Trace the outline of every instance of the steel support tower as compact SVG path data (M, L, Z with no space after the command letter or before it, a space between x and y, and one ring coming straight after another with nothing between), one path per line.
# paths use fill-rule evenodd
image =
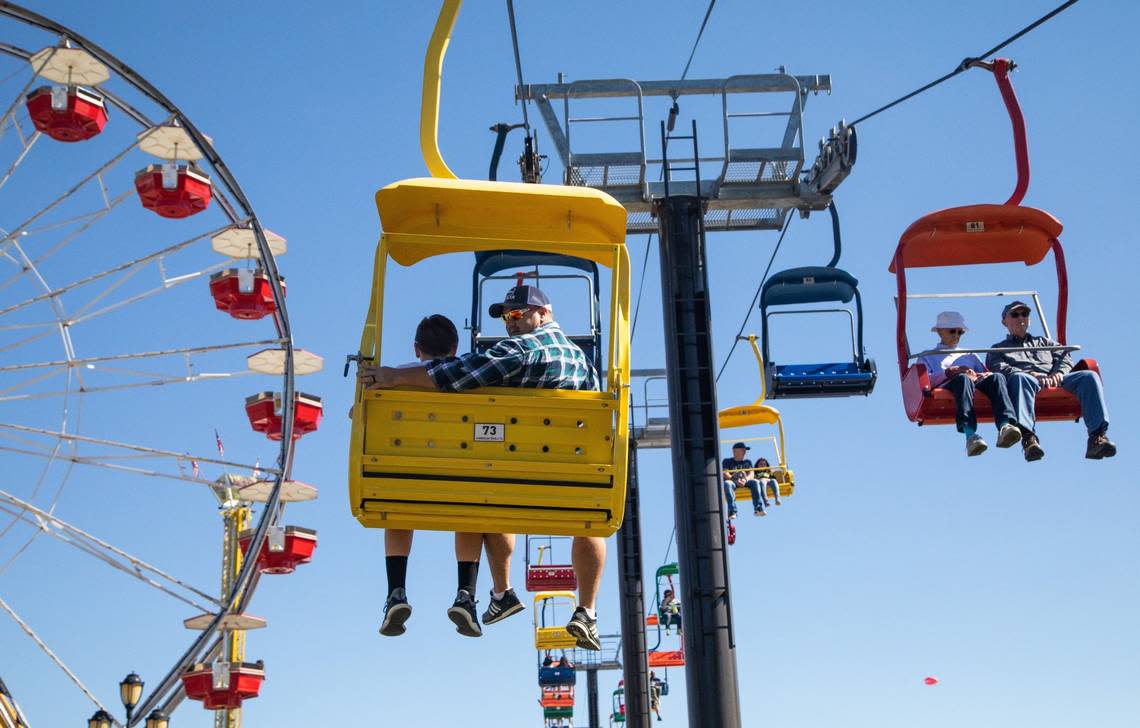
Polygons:
M618 550L622 644L622 658L625 692L627 728L648 728L650 720L649 682L645 630L645 611L643 587L643 571L637 469L637 442L631 438L629 446L629 460L625 517L618 536Z

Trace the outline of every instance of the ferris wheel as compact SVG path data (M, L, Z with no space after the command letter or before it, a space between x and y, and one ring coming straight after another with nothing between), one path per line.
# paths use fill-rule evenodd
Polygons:
M215 726L237 727L242 701L258 694L266 666L245 659L245 632L266 622L245 612L262 574L288 573L312 556L316 533L284 522L284 503L314 499L315 489L292 479L296 440L320 426L321 399L297 390L293 378L321 369L321 357L294 347L286 304L286 286L275 259L287 250L286 239L266 229L210 140L162 93L108 52L52 20L0 0L0 473L0 674L19 697L24 676L41 671L54 677L31 680L37 692L85 696L95 711L91 725L156 725L188 696L215 713ZM122 689L128 719L119 722L99 697L108 686L84 682L82 666L93 663L89 648L105 663L147 666L147 691L135 675ZM27 653L7 648L21 634L29 636ZM37 705L21 696L29 721L36 724ZM53 637L66 637L67 648L53 649ZM221 431L232 447L227 457Z

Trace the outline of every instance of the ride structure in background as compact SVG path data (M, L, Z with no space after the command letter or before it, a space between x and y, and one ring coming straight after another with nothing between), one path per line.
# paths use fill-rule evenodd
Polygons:
M201 633L144 697L140 678L126 727L164 717L186 697L202 699L215 713L215 725L237 728L242 699L257 694L243 674L245 631L265 624L246 614L265 561L280 557L274 544L286 501L312 499L315 489L291 481L297 435L317 429L321 413L320 398L295 392L295 376L321 369L321 358L295 348L276 258L285 252L285 239L265 230L235 178L206 137L165 95L110 53L58 23L8 2L0 2L0 90L15 98L0 117L1 254L11 265L0 278L0 347L7 353L0 369L0 444L15 493L0 492L2 574L44 534L60 540L198 610L184 625ZM173 480L205 486L218 496L225 519L221 592L197 588L55 515L67 483L80 478L88 490ZM188 428L206 431L221 419L245 420L236 397L209 397L223 382L254 374L276 377L276 462L265 467L226 460L219 436L217 456L188 453L185 446ZM22 619L14 605L0 599L0 607L104 716L108 714L92 690L37 636L34 614ZM158 426L136 427L173 407L179 415ZM170 399L174 387L196 386L188 401ZM208 685L200 692L187 678L203 669ZM224 471L222 488L200 471L208 468ZM129 618L121 600L108 620ZM38 50L27 50L9 41L42 43ZM309 411L298 420L298 399L306 400ZM247 526L244 558L237 534ZM264 504L254 524L250 504ZM147 497L139 495L132 506L145 510ZM18 589L6 594L15 604L23 598ZM119 655L105 654L102 662L119 661ZM242 353L241 367L234 367L233 354ZM212 704L218 691L228 696Z
M628 447L629 323L629 262L624 243L627 212L607 194L590 189L457 179L440 157L436 136L440 78L444 52L459 9L459 0L445 0L426 55L420 143L433 178L405 180L382 188L375 196L384 231L377 247L371 299L355 361L380 364L385 275L388 259L410 266L443 253L522 251L577 258L610 268L609 335L603 392L488 387L462 393L357 388L350 445L349 496L352 513L366 527L567 535L609 536L620 526L624 511Z
M901 236L888 270L896 275L896 345L904 408L908 419L918 424L954 424L955 406L952 394L944 388L932 387L925 365L915 360L934 351L923 351L911 355L906 329L908 301L919 299L940 299L1026 296L1032 299L1046 336L1060 342L1058 347L1019 347L1015 351L1076 351L1080 347L1068 345L1067 332L1068 281L1064 253L1059 237L1063 225L1054 217L1043 210L1020 206L1031 180L1025 121L1008 75L1014 63L1001 57L990 63L975 61L970 65L992 72L1012 123L1018 182L1011 197L1004 204L982 204L950 208L928 214L911 224ZM919 294L907 292L906 270L916 268L1021 262L1028 266L1038 264L1052 250L1057 275L1056 336L1051 333L1036 291L1008 291ZM1035 398L1038 421L1078 420L1082 412L1076 396L1059 386L1042 388ZM993 422L993 409L989 398L977 391L973 402L979 422ZM938 354L1007 352L993 347L940 350ZM1100 373L1096 360L1084 358L1074 366L1074 370L1086 369Z
M568 542L568 537L534 536L528 534L525 538L525 589L530 592L555 591L575 591L577 587L577 579L572 564L567 561L554 562L554 542ZM543 563L545 557L548 563Z

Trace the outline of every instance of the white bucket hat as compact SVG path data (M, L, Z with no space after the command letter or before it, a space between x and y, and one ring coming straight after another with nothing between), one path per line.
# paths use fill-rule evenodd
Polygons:
M956 311L945 311L938 314L937 319L931 330L933 332L939 329L960 329L964 331L969 331L962 314Z

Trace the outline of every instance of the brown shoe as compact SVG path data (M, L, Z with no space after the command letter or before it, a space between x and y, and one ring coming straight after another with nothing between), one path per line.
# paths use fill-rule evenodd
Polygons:
M1026 462L1033 462L1042 459L1046 453L1042 448L1036 435L1031 432L1023 434L1022 439L1023 454Z
M1112 457L1116 454L1116 446L1107 437L1103 430L1089 436L1085 457L1089 459L1097 460Z

